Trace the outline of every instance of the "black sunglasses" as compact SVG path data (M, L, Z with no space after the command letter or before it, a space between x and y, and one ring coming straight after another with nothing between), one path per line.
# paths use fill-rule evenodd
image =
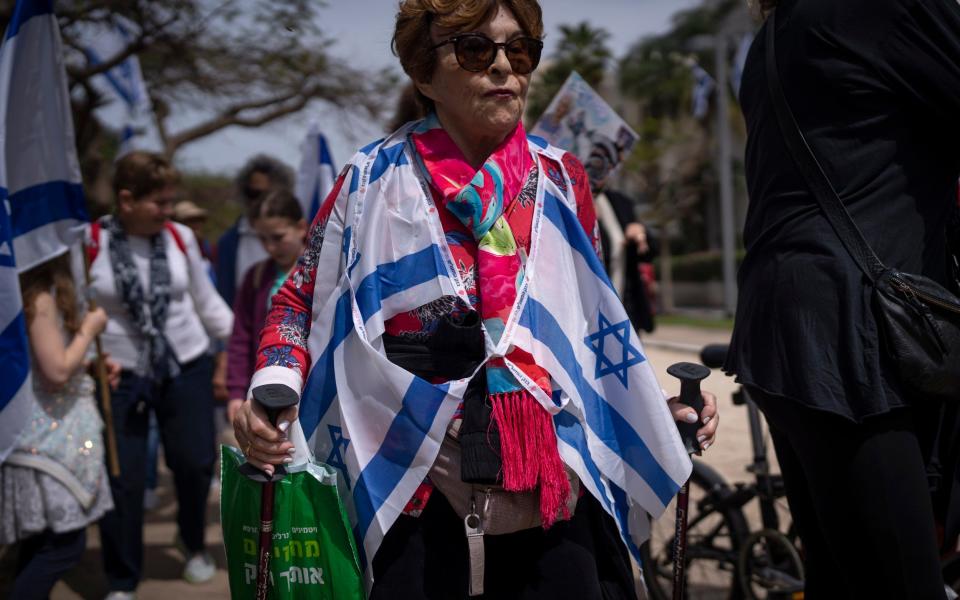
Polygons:
M475 33L468 33L455 36L430 48L431 51L449 44L454 44L455 55L461 68L471 72L483 72L495 62L498 50L502 48L514 72L521 75L529 74L539 65L543 44L541 40L530 37L519 37L507 42L498 43L483 34Z

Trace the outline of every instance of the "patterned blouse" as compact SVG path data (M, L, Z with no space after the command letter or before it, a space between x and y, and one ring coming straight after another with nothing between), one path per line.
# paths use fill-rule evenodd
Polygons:
M346 178L350 172L349 167L341 173L314 219L306 248L291 274L275 296L261 336L256 368L281 366L297 370L305 381L311 362L307 346L317 265L327 221ZM471 309L456 296L445 296L409 312L396 315L385 323L386 333L414 340L427 339L444 317L459 322ZM520 194L505 211L518 245L525 253L529 254L538 176L540 168L563 192L568 190L559 164L541 154L539 168L533 168ZM471 303L479 309L475 269L477 245L467 228L449 211L439 210L439 215L446 238ZM581 164L573 155L567 153L561 158L575 193L578 220L592 240L595 251L600 254L599 231L587 177ZM408 503L404 513L418 517L434 488L426 479ZM441 198L434 192L434 201L439 205Z

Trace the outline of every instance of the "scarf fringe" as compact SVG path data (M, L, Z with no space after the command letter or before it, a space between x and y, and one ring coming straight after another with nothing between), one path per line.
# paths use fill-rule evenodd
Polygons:
M533 490L539 487L541 520L544 529L549 528L561 515L564 520L570 518L567 502L570 492L570 484L557 448L556 435L550 415L525 390L505 393L491 394L492 416L499 428L504 489L516 492Z

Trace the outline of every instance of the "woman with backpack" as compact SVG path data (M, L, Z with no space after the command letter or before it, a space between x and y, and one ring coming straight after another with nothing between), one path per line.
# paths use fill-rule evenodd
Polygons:
M173 473L178 507L178 532L188 555L183 577L194 584L212 578L216 567L203 542L208 497L215 458L212 379L213 359L207 352L212 336L224 340L232 329L233 315L211 283L197 241L189 228L170 221L177 195L178 174L166 159L146 152L131 152L117 162L114 180L115 212L92 224L88 253L92 292L109 317L102 339L104 348L123 368L120 383L111 400L122 475L110 481L116 508L100 521L104 564L111 592L108 598L132 598L142 574L143 550L143 500L149 411L155 411L168 466Z

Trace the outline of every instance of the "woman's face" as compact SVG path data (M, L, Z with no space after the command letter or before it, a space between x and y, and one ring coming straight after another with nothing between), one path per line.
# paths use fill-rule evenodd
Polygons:
M295 222L288 218L282 217L262 217L255 220L252 225L265 250L274 262L286 269L292 267L304 249L304 241L306 233L306 222L302 220Z
M434 101L440 121L448 130L452 129L468 140L502 140L515 128L523 113L529 82L529 75L520 75L514 72L502 48L498 49L495 60L484 72L470 72L460 67L451 43L433 50L437 53L437 65L430 82L418 82L417 86L423 94ZM507 42L526 35L510 10L500 4L493 18L471 33L481 33L496 42ZM440 43L460 33L433 26L431 34L434 44Z
M170 185L135 199L128 190L120 190L118 200L118 216L123 227L128 234L148 237L159 234L163 231L166 222L172 217L174 204L179 199L177 187Z

